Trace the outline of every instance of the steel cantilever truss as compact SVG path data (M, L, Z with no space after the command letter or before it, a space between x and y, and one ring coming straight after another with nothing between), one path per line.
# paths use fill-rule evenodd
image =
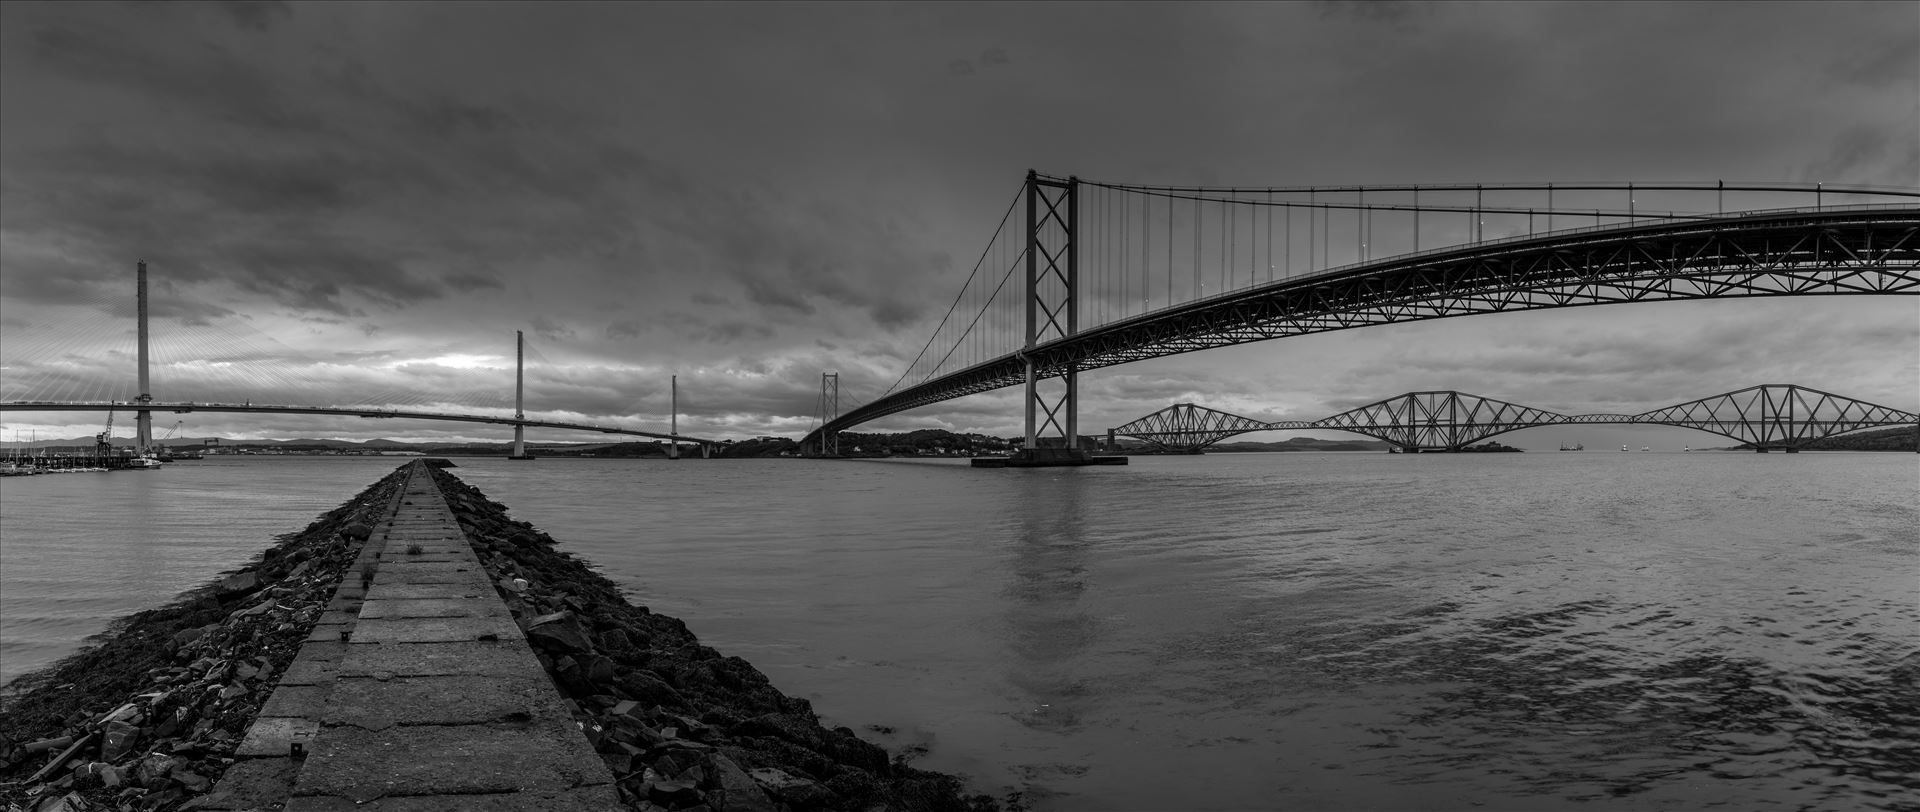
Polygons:
M1228 437L1250 432L1290 428L1312 428L1312 423L1300 421L1265 422L1189 403L1179 403L1112 430L1112 434L1135 437L1169 450L1190 450L1205 447Z
M1635 415L1634 422L1684 426L1727 436L1762 449L1797 449L1814 440L1871 427L1920 424L1920 415L1795 385L1762 385Z
M1677 222L1667 221L1578 229L1473 244L1389 258L1238 291L1068 334L1015 353L899 390L847 412L829 428L837 431L907 409L1026 382L1030 371L1035 380L1168 355L1291 336L1383 324L1501 312L1639 302L1761 296L1920 294L1920 206L1877 205L1860 207L1775 210Z
M1566 415L1455 391L1409 392L1318 420L1265 422L1188 403L1174 405L1112 430L1117 435L1134 437L1172 450L1197 450L1231 436L1258 431L1290 429L1337 429L1379 438L1407 451L1456 451L1496 435L1538 426L1576 424L1640 424L1681 426L1723 435L1764 450L1796 450L1815 440L1867 428L1912 425L1920 431L1920 415L1796 385L1760 385L1637 414L1596 414Z
M1525 428L1567 422L1565 415L1455 391L1425 391L1408 393L1313 422L1315 427L1341 429L1380 438L1408 450L1458 450L1478 441L1503 433Z

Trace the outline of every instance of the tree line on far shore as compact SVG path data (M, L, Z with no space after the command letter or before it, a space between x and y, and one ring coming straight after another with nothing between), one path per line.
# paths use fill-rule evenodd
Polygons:
M1920 427L1890 427L1825 438L1814 441L1803 447L1807 450L1888 451L1913 452L1920 448ZM1751 449L1753 444L1741 444L1738 449Z

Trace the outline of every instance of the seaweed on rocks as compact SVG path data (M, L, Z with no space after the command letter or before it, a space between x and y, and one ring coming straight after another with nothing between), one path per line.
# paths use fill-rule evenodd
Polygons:
M241 570L183 593L167 606L136 613L115 623L86 649L12 683L0 698L0 805L7 809L77 809L171 810L207 792L233 762L232 753L322 614L385 507L404 480L399 470L314 521L302 531L286 535Z
M702 645L682 621L627 602L618 586L557 547L552 537L507 515L506 508L445 471L435 470L434 478L500 593L589 740L611 769L622 801L639 810L703 808L720 812L890 809L905 812L982 812L1001 808L991 796L970 793L955 776L913 768L845 727L823 727L806 699L786 696L749 662Z

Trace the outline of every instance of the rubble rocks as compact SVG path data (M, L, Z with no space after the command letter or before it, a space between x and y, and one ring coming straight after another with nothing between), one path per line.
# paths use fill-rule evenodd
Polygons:
M259 588L259 577L257 573L252 571L244 571L227 577L214 586L215 597L223 601L235 600Z
M635 810L705 810L709 812L796 812L881 809L932 812L982 812L1001 808L990 796L969 794L953 776L914 769L845 728L825 729L805 700L784 695L749 663L702 646L682 622L627 603L618 586L555 547L554 539L526 524L509 519L504 508L446 472L435 471L435 478L498 590L576 716L583 733L613 771L621 800Z
M528 640L538 648L556 654L584 653L592 650L592 644L588 641L586 631L570 611L562 611L537 617L527 621L526 633Z
M100 755L102 761L110 763L117 762L132 751L142 730L138 726L123 722L108 722L105 731L105 737Z
M716 755L711 759L715 768L717 807L732 812L775 812L776 806L767 793L753 777L724 755Z
M620 800L632 809L719 812L796 812L885 809L900 812L983 812L1001 807L987 795L968 795L958 778L913 768L845 728L825 729L805 700L784 695L748 662L701 645L683 622L628 603L616 585L556 548L549 536L506 516L506 509L440 469L433 471L436 482L589 743L613 772ZM183 595L173 605L128 617L98 646L15 682L0 700L0 810L152 812L271 804L288 783L286 759L236 760L240 743L344 580L365 578L352 564L404 480L405 467L271 548L242 571Z
M13 683L0 698L0 810L137 810L159 812L184 808L215 789L233 761L233 751L322 612L401 480L396 472L301 530L285 537L242 571L183 594L169 606L136 614L117 623L100 644Z

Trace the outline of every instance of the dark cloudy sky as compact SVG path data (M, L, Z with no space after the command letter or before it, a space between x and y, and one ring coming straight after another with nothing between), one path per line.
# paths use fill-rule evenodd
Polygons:
M839 371L849 407L891 384L940 317L1026 170L1126 182L1258 185L1726 178L1920 186L1920 7L1910 3L1197 4L25 3L0 3L0 310L9 399L55 362L74 375L113 375L118 397L130 396L132 262L145 257L154 277L156 397L213 399L252 387L257 400L354 400L375 392L488 393L492 406L510 402L512 330L525 329L541 357L529 408L545 414L654 429L665 424L668 375L680 375L684 432L708 436L799 434L812 422L820 372ZM1758 383L1796 382L1911 410L1920 404L1920 307L1912 296L1651 304L1459 319L1282 340L1107 369L1084 377L1083 427L1107 427L1184 399L1267 418L1313 418L1408 389L1455 388L1561 411L1636 411ZM192 415L187 435L490 437L473 428ZM1019 410L1010 390L934 406L873 425L1017 433ZM6 428L58 433L92 419L11 413Z

